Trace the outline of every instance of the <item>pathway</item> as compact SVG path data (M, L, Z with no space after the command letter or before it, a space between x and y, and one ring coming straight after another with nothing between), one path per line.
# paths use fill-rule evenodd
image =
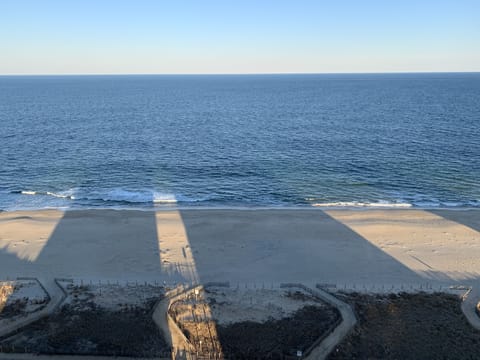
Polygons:
M480 317L475 310L477 305L480 300L480 286L473 286L464 296L463 303L462 301L461 308L467 319L472 326L480 331Z
M311 360L315 359L325 359L353 328L356 323L356 318L354 313L350 306L329 293L319 288L313 291L319 298L338 309L342 317L342 321L329 336L327 336L316 348L315 347L305 359Z
M194 352L193 347L168 313L171 304L176 301L184 297L188 292L192 291L192 288L184 287L183 286L178 288L174 291L169 293L157 304L153 313L152 317L157 326L161 331L164 336L165 341L172 347L172 351L174 354L175 359L187 359L190 352ZM179 351L180 349L185 350L190 350L185 353Z
M66 296L63 289L56 283L54 279L36 279L40 285L47 294L49 296L49 300L46 306L40 310L27 315L27 316L16 319L10 323L5 325L0 328L0 337L2 337L17 330L50 314L61 304Z

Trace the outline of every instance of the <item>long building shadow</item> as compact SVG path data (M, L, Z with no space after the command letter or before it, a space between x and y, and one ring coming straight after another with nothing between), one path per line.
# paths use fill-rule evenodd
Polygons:
M300 210L291 211L279 210L236 211L232 210L215 210L191 211L180 211L182 219L195 262L198 276L201 282L221 280L243 282L282 282L297 281L313 283L324 281L352 284L385 283L412 283L425 281L422 277L337 220L322 211Z
M441 210L429 210L431 213L456 223L462 224L480 233L480 210L475 209L469 210L465 210L461 211L453 210L439 209Z
M129 280L154 279L163 275L159 260L158 238L155 214L149 211L107 210L76 210L65 212L48 241L36 260L35 265L41 273L59 277L72 277L78 279L98 279Z
M301 210L290 211L280 210L262 210L250 211L216 210L190 211L184 209L180 213L194 261L199 283L229 281L234 288L238 284L242 289L245 285L252 289L270 288L270 283L295 282L306 284L313 287L317 283L335 284L340 289L344 286L350 290L354 288L372 290L372 284L379 292L382 286L386 292L395 287L398 291L404 284L408 290L408 285L416 284L425 286L430 274L423 274L414 271L386 253L343 223L323 211ZM230 349L229 344L222 344L217 328L211 331L217 338L210 343L218 342L221 349ZM210 318L218 318L222 312L210 307Z
M7 247L0 249L0 270L6 269L8 274L0 273L0 279L27 276L35 277L45 284L50 283L57 278L71 278L77 280L89 281L110 280L120 282L126 281L151 282L160 282L167 276L160 262L160 249L155 212L151 211L107 210L75 210L65 212L57 220L56 226L52 227L51 234L40 243L34 250L26 246L27 251L19 251L15 249L21 240L11 241ZM41 217L41 213L36 213L37 218L24 219L30 226ZM19 220L5 214L5 221L15 222ZM30 235L27 241L32 242L36 235ZM169 343L169 334L165 334Z
M164 212L115 210L77 210L65 212L36 258L23 257L10 248L0 248L1 269L15 269L0 276L34 276L40 274L56 277L73 277L79 279L169 280L183 282L227 281L248 282L263 281L278 282L295 281L314 282L335 280L339 283L383 283L421 282L425 279L348 227L322 211L302 210L291 211L277 210L236 211L232 210L185 210Z
M215 281L229 281L233 286L245 283L259 287L286 282L299 282L312 286L317 283L334 283L339 287L371 289L371 286L383 286L386 290L393 286L417 284L438 280L445 282L451 279L444 274L437 274L435 270L415 271L387 253L349 226L321 210L251 210L205 210L138 211L120 210L77 210L64 212L46 241L33 254L23 254L12 248L0 248L0 269L15 269L10 274L0 274L1 279L6 275L21 276L71 277L76 279L135 280L199 283ZM478 218L455 217L455 212L442 212L435 215L460 223L478 231ZM474 279L479 277L475 274L462 274Z
M58 213L58 219L42 215L42 211L35 214L36 218L26 219L27 223L16 223L16 231L20 231L22 226L26 227L27 233L17 235L13 241L6 241L6 245L0 250L1 277L32 276L72 278L79 279L102 279L127 280L157 279L162 277L163 273L159 258L159 247L155 213L150 211L108 210L75 210ZM52 223L48 236L37 238L42 230L35 230L28 235L28 227L47 220ZM10 218L6 212L1 220L12 224L20 219Z
M58 223L63 216L61 212L53 211L44 211L41 215L33 212L24 212L20 215L13 213L7 212L0 214L0 278L15 278L18 276L34 276L38 275L38 270L36 266L36 261L40 253L50 237Z
M457 230L455 232L455 236L451 241L455 241L458 248L466 247L468 253L469 258L464 257L462 263L463 266L473 265L479 258L479 254L476 250L480 245L480 210L474 209L458 211L459 210L438 209L440 210L428 210L428 212L446 220L452 224ZM479 272L472 269L469 271L464 271L460 274L458 276L477 286L479 282Z

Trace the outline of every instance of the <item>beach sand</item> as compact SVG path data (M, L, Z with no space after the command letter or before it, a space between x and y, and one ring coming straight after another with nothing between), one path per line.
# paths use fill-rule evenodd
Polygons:
M0 213L0 279L33 276L39 278L67 278L98 280L186 282L228 281L232 283L267 284L285 282L301 282L305 284L327 283L340 285L369 286L411 284L470 284L480 281L480 210L339 210L302 209L262 210L209 210L138 211L132 210L78 210L65 212L53 210L6 212Z

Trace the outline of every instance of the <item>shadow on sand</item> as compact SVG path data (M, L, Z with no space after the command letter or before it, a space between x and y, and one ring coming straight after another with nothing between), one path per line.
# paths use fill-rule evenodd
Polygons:
M35 276L41 278L70 277L77 279L99 278L104 279L203 283L213 281L229 281L232 285L244 283L252 284L278 284L284 282L298 282L313 286L318 283L332 283L360 289L382 284L387 288L393 284L420 284L432 279L438 279L444 274L436 274L434 270L421 274L412 270L341 222L321 210L249 210L206 210L174 210L157 212L149 211L85 210L67 211L59 221L45 245L34 260L23 259L10 247L0 248L0 278L9 273L9 267L22 270L16 276ZM479 232L480 220L474 216L467 217L458 215L454 212L432 211L436 215L465 225ZM2 221L17 221L4 214ZM442 281L450 280L445 274Z

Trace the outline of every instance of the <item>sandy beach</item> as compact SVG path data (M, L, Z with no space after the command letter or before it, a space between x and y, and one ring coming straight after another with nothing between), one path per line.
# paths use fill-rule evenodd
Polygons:
M82 210L65 212L53 210L8 212L0 213L0 279L32 276L40 278L70 278L92 280L164 281L168 283L219 281L258 283L298 281L307 284L321 283L362 285L439 283L444 284L472 283L478 280L480 272L480 211L476 210L338 210L178 210L153 212L128 210Z

